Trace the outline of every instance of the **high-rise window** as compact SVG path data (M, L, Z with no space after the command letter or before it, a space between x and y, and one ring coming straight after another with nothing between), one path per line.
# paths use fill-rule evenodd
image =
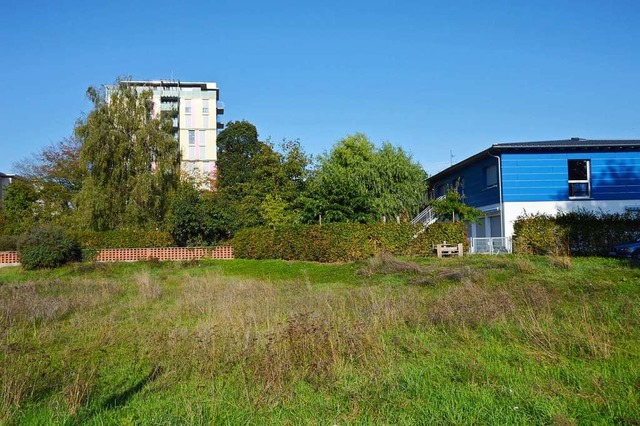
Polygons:
M195 130L189 130L188 133L188 139L189 145L195 145Z
M206 131L202 130L200 130L199 135L199 151L200 159L204 159L205 158L206 148Z
M209 100L207 99L203 99L202 102L202 113L204 114L208 114L209 112Z
M590 198L590 192L591 187L590 182L590 160L568 160L568 174L569 196L571 198Z
M202 127L207 128L209 127L209 115L203 114L202 119Z
M188 128L193 126L191 112L191 99L185 99L185 126Z

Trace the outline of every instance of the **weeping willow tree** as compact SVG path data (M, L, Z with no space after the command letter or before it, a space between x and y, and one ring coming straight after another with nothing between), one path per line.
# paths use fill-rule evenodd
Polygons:
M321 216L325 222L356 222L371 223L401 217L406 220L416 214L424 201L426 190L426 174L420 165L412 160L410 156L401 149L385 142L379 150L364 134L357 133L338 141L330 153L320 156L318 168L314 172L309 186L307 208L308 221L318 220Z
M88 228L99 231L118 229L156 229L161 227L169 208L169 195L178 186L180 166L180 153L178 141L173 137L171 115L154 116L151 90L141 92L123 82L118 82L109 92L108 100L104 92L90 86L86 94L95 106L85 119L78 123L75 130L76 136L81 141L80 158L88 172L78 197L78 209Z

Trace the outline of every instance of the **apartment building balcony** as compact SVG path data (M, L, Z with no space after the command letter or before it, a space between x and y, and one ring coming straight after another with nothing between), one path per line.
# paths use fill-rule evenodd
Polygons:
M161 100L160 107L161 111L170 111L174 110L177 111L179 107L179 103L177 102Z
M180 97L180 90L178 89L163 89L160 95L161 99L172 100L178 100Z

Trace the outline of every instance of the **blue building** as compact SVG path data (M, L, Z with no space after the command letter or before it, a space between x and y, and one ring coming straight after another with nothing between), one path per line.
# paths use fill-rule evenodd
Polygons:
M466 204L476 207L487 214L480 224L469 224L469 235L472 239L501 238L506 246L513 233L513 222L523 214L545 213L554 214L560 211L571 211L582 209L616 213L640 209L640 140L590 140L578 138L573 138L566 140L494 144L489 148L434 175L429 178L430 198L436 198L444 194L448 187L458 185L458 190L464 194ZM427 222L431 220L425 213L420 221Z

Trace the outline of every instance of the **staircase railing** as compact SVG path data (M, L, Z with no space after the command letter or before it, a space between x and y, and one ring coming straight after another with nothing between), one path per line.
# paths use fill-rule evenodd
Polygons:
M419 223L423 223L425 227L426 227L436 222L437 218L434 212L433 206L429 205L413 219L411 222L415 224ZM437 198L437 200L444 199L444 195Z

